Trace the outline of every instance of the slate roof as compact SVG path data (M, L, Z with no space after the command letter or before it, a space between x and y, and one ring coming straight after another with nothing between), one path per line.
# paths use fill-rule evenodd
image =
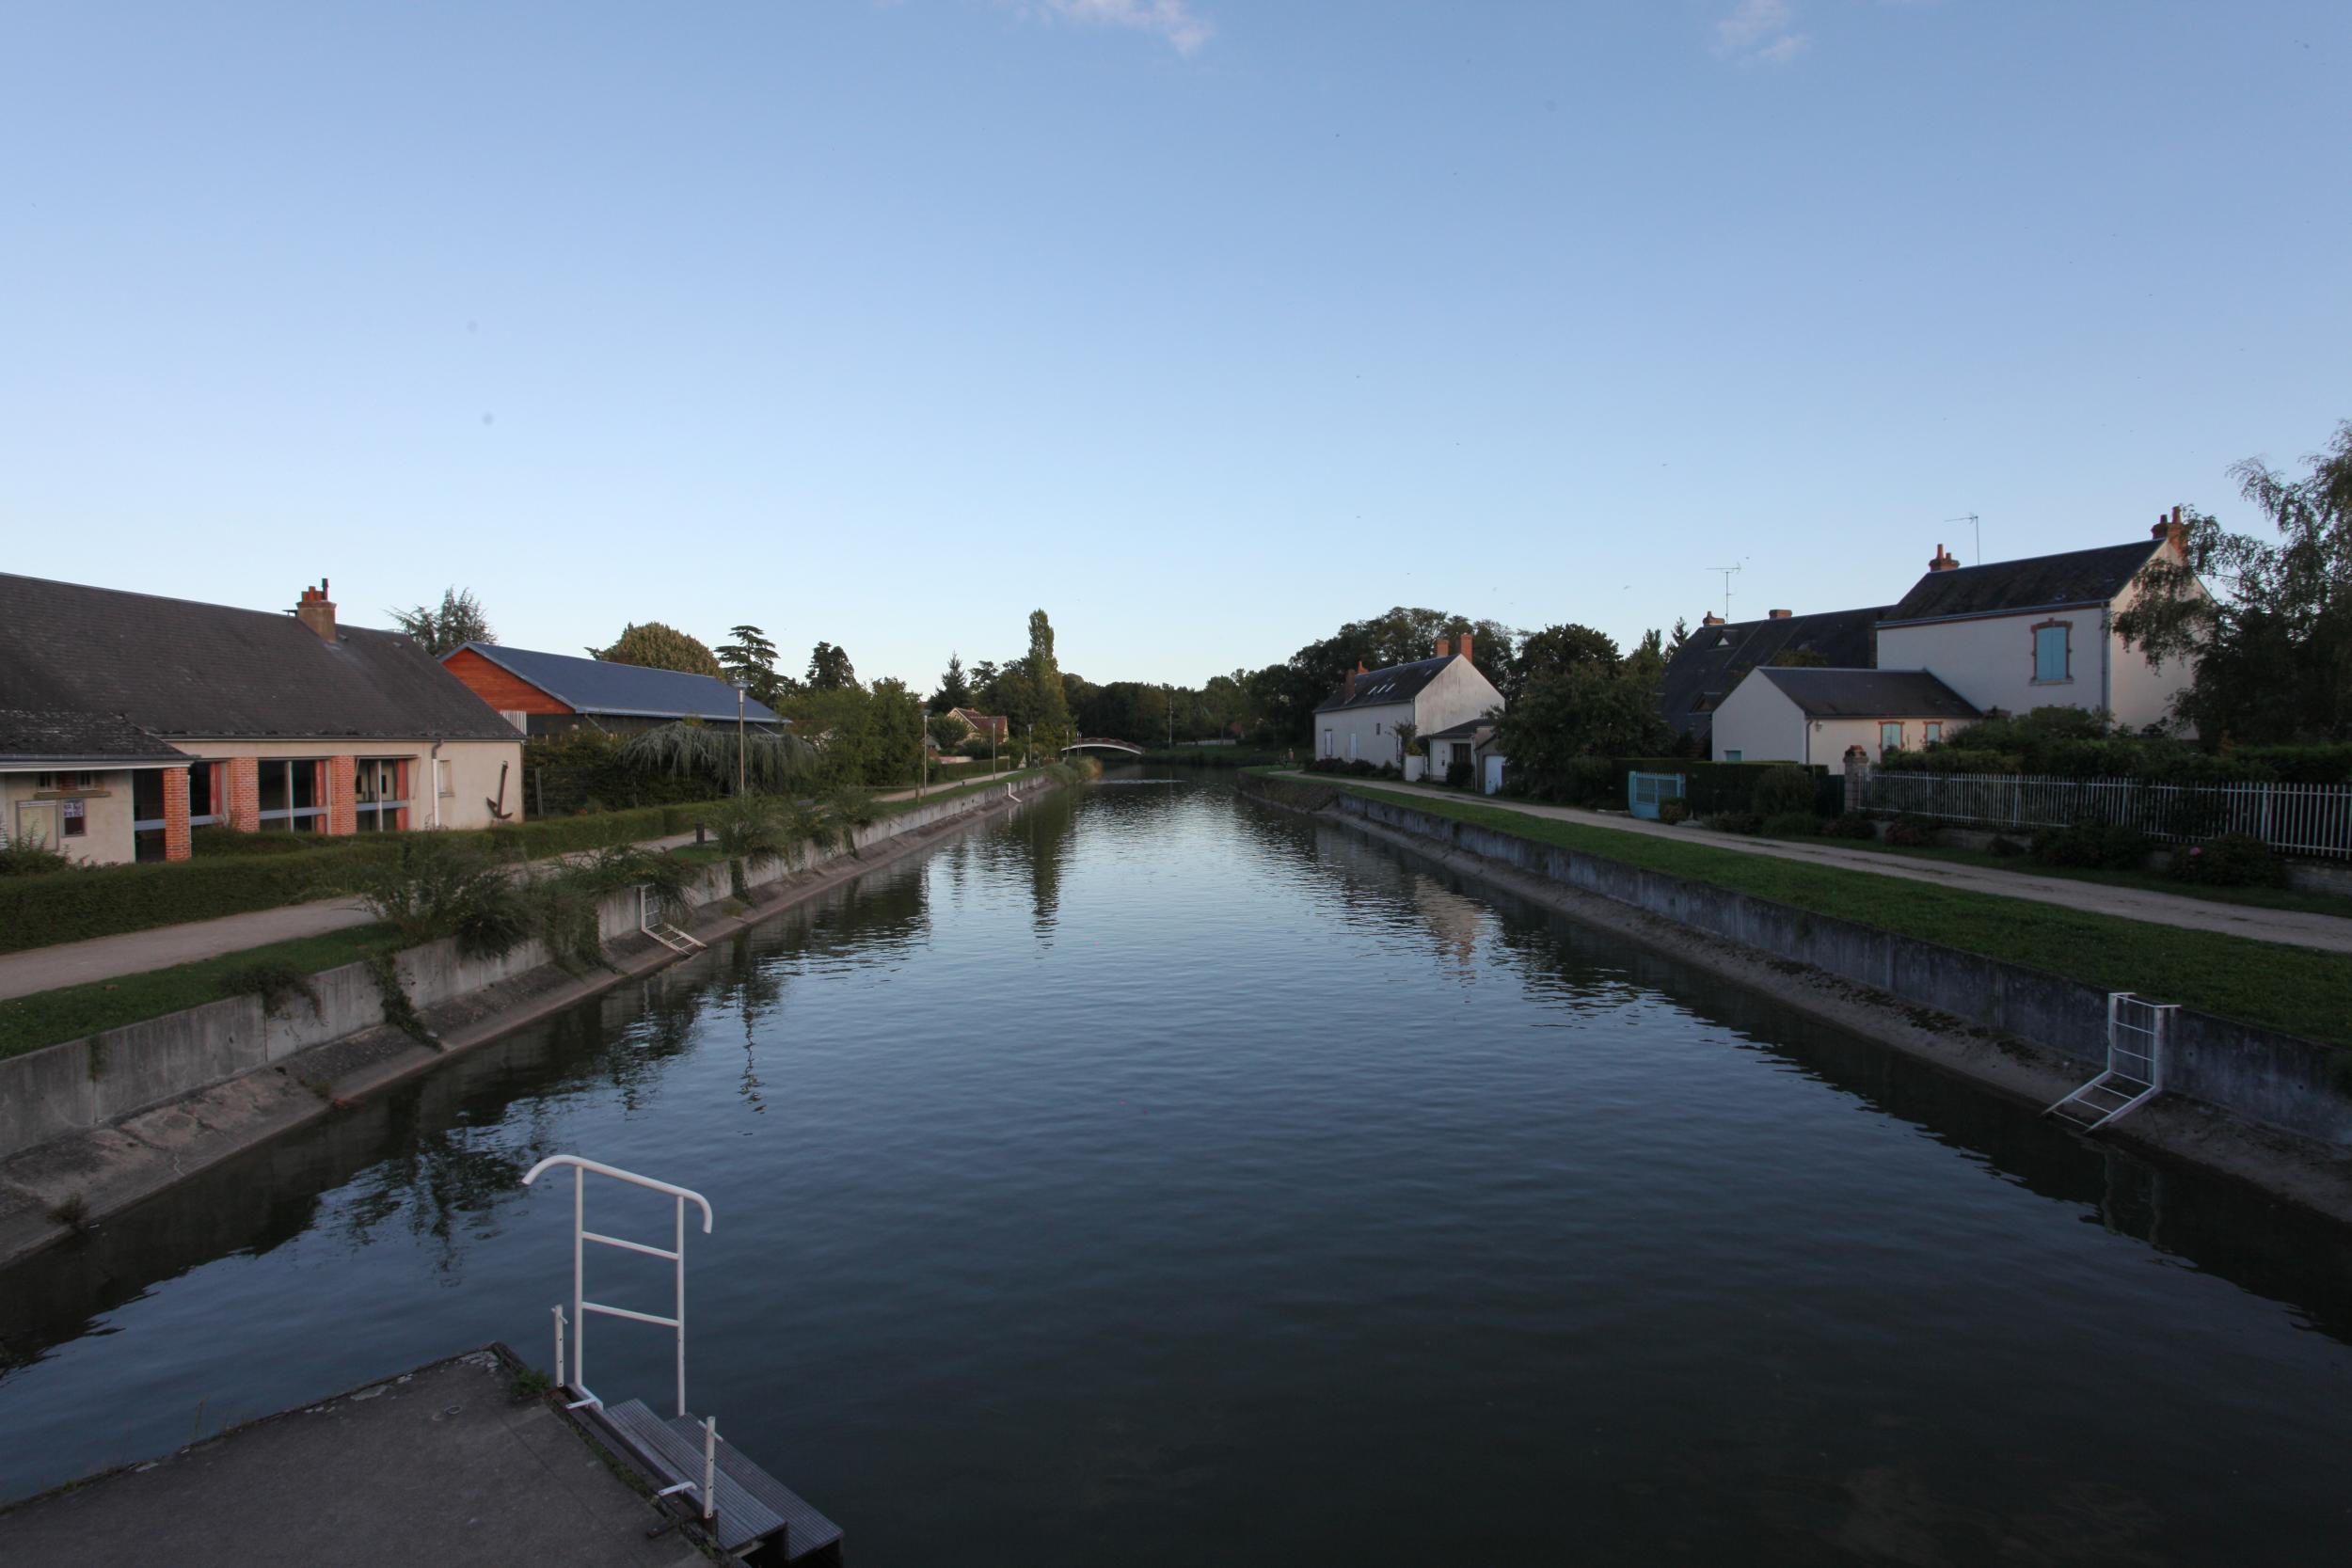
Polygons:
M1772 683L1810 717L1878 719L1974 719L1979 712L1931 672L1830 668L1766 667L1756 672L1756 675Z
M737 690L729 682L706 675L516 648L494 643L469 642L463 648L497 665L583 714L680 719L689 717L733 721L737 716ZM743 712L748 721L772 725L787 722L761 702L746 698Z
M1418 737L1425 742L1439 740L1478 740L1493 734L1497 727L1495 721L1482 718L1464 721L1455 725Z
M1705 741L1711 734L1711 713L1751 670L1767 665L1786 651L1818 653L1830 667L1867 668L1875 662L1873 626L1888 612L1883 606L1700 626L1688 632L1683 648L1669 664L1661 683L1662 716L1680 733Z
M1409 703L1438 676L1458 655L1442 657L1436 657L1356 674L1354 695L1350 696L1344 680L1312 711L1319 713L1347 708Z
M0 768L34 764L48 767L88 768L147 767L185 764L189 757L127 721L111 715L8 708L0 710Z
M2164 545L2161 539L2148 538L2129 544L1929 572L1883 618L1888 624L2108 603Z
M330 644L288 612L271 612L0 574L0 692L17 708L117 717L158 737L516 739L514 729L406 636L399 633L346 626Z

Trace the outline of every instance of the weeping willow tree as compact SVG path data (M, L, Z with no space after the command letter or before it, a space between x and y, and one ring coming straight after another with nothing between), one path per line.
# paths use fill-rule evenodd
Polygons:
M644 771L713 782L731 793L738 778L739 736L736 727L686 721L649 729L630 738L620 752L623 764ZM754 731L743 735L741 759L745 787L755 792L771 792L804 778L814 768L815 750L794 736Z

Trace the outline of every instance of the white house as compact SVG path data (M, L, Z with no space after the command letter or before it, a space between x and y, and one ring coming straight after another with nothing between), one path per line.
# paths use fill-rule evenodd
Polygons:
M2181 533L2177 509L2142 542L1963 568L1940 548L1927 574L1877 623L1877 668L1931 670L1978 709L2023 714L2042 705L2104 709L2122 724L2137 729L2169 720L2174 698L2193 682L2193 667L2177 658L2158 669L2143 649L2126 648L2113 623L2137 599L2141 573L2165 551L2179 561Z
M1712 715L1713 753L1716 761L1780 761L1826 766L1832 773L1844 774L1848 759L1856 753L1874 766L1887 749L1916 747L1945 738L1979 715L1977 710L1936 675L1924 671L1864 670L1768 666L1752 671Z
M1402 765L1405 756L1399 724L1411 724L1419 735L1432 735L1502 708L1503 697L1471 661L1472 638L1465 633L1455 652L1446 638L1437 640L1435 657L1377 670L1357 669L1314 711L1314 756Z
M2160 668L2142 649L2127 648L2113 624L2137 599L2146 569L2158 559L2181 560L2182 526L2177 507L2144 541L1963 568L1940 545L1926 573L1898 603L1872 617L1867 665L1777 667L1764 661L1782 644L1756 634L1756 627L1705 626L1668 671L1668 718L1676 720L1678 690L1711 725L1710 753L1717 760L1789 760L1842 768L1854 747L1874 764L1891 744L1916 750L1982 715L2058 705L2102 710L2135 730L2169 720L2174 700L2193 680L2193 666L2178 658ZM1846 628L1862 611L1816 618ZM1710 683L1730 692L1718 703L1705 688ZM1921 677L1874 684L1869 675ZM1725 668L1724 660L1739 657L1749 664ZM1847 635L1846 658L1860 651Z

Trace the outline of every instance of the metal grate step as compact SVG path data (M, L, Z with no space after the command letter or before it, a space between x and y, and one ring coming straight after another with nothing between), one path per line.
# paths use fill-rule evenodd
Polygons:
M839 1544L843 1533L840 1528L733 1447L723 1433L717 1443L717 1465L721 1471L786 1522L785 1554L787 1561L797 1561ZM667 1422L673 1433L691 1444L699 1467L703 1428L692 1417L678 1417Z
M639 1400L605 1408L602 1416L621 1439L656 1475L663 1486L690 1481L695 1484L694 1504L699 1513L703 1460L699 1422L692 1441L683 1438ZM717 1507L713 1528L723 1550L736 1552L786 1529L787 1519L742 1486L723 1466L716 1479Z

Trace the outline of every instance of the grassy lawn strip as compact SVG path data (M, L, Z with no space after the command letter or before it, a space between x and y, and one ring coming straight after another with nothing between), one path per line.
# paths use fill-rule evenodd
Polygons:
M875 802L884 814L900 813L1035 777L1041 769L1031 768L1000 772L973 782L950 785L935 785L919 798L910 797L902 800Z
M1510 834L1681 877L2064 976L2106 990L2122 990L2333 1044L2352 1047L2352 958L2321 951L2176 927L1989 895L1518 814L1502 809L1318 777L1311 781Z
M64 988L0 1001L0 1058L212 1002L234 994L223 986L223 979L258 963L286 963L309 975L397 947L397 938L389 927L371 925L291 940L138 974ZM299 1010L308 1005L297 998L289 1005Z
M1828 845L1906 859L1938 861L2016 873L2100 883L2214 902L2352 918L2352 897L2284 888L2256 887L2218 887L2177 880L2156 872L2049 866L2026 857L2003 857L1981 850L1955 847L1905 847L1878 843L1814 837L1771 840L1776 842Z

